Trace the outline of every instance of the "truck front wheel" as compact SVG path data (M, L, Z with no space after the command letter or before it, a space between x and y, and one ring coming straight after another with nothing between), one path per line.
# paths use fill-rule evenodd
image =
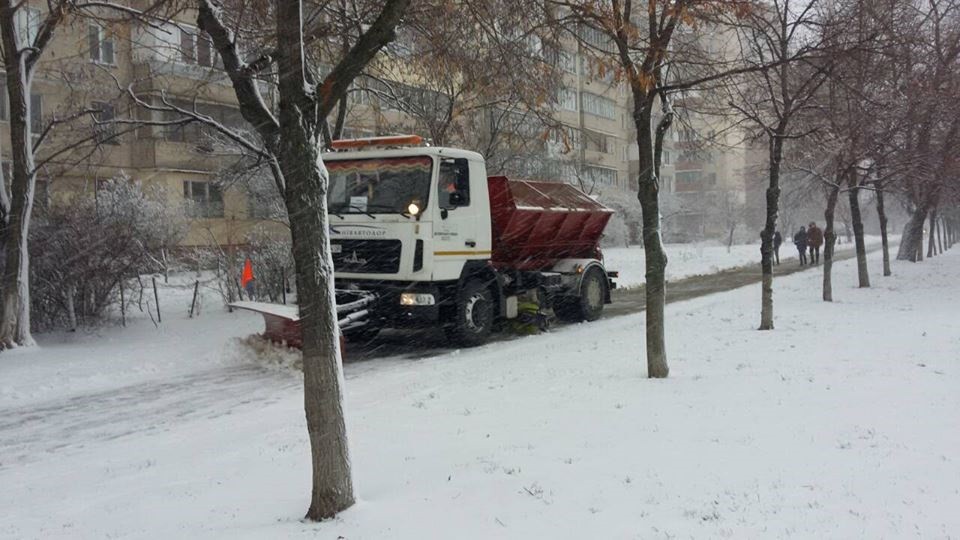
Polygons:
M556 315L559 319L569 322L594 321L601 316L604 304L605 292L605 277L602 271L596 267L589 270L581 279L578 296L557 298L553 307Z
M470 347L481 345L487 341L492 331L494 320L494 303L490 289L481 282L476 280L472 280L467 282L459 292L455 310L455 324L445 328L449 337L463 346Z

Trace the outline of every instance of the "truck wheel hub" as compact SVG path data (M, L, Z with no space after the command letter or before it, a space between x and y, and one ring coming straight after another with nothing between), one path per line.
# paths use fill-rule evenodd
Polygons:
M589 306L594 307L601 305L602 301L602 294L601 287L597 280L591 279L585 284L586 288L584 295L588 302Z
M485 311L488 307L486 302L481 294L475 294L466 302L465 307L464 317L467 328L474 332L480 331L484 328L483 320Z

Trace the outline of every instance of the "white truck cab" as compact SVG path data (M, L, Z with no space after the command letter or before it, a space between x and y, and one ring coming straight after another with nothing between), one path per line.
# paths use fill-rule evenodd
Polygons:
M467 261L489 259L492 248L489 202L485 164L480 154L459 149L432 147L413 147L409 148L326 153L322 156L330 176L328 200L331 239L337 278L343 280L428 282L458 280Z

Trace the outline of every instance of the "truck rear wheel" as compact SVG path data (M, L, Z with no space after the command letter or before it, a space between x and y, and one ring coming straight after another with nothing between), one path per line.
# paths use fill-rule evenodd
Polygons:
M467 282L458 294L455 312L455 325L445 327L448 336L462 346L471 347L481 345L487 341L492 331L494 320L494 302L490 289L481 282L476 280L472 280Z
M604 304L605 292L605 277L600 269L593 267L581 279L578 296L558 298L553 306L554 312L559 319L568 322L595 321L601 316Z
M380 329L375 327L361 327L360 329L354 330L348 330L343 332L345 338L348 342L358 344L365 344L370 342L378 336Z

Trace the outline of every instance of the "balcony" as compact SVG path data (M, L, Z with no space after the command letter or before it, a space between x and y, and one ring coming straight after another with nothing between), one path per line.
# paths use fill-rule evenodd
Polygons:
M133 64L134 87L137 92L143 94L154 94L162 92L169 95L173 95L191 99L196 98L202 101L222 103L236 103L236 97L230 80L226 73L219 69L154 58L141 58ZM270 88L266 83L260 82L260 91L265 97L269 96Z

